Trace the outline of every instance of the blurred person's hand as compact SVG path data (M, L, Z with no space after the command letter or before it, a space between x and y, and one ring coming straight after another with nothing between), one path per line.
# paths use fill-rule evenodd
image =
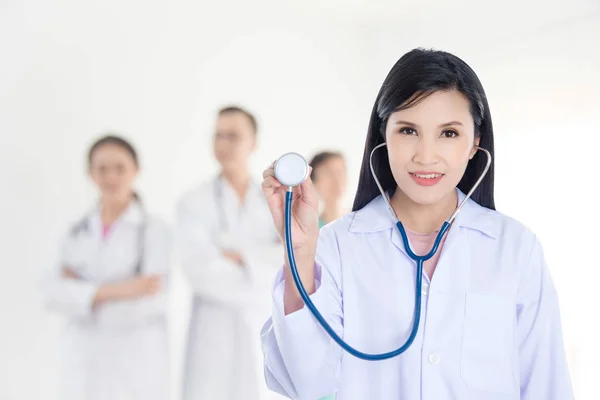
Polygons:
M122 282L106 284L99 288L94 299L94 305L98 305L105 302L114 300L131 299L152 295L156 293L160 290L162 284L160 275L145 275L147 276L142 276Z
M136 297L140 297L155 294L160 289L161 285L161 275L148 275L146 276L141 276L123 283L124 287L123 288L125 296Z
M81 279L79 275L73 270L70 268L66 267L62 269L62 274L61 274L63 278L77 279Z
M224 257L238 264L238 265L242 266L244 265L242 255L235 251L225 250L223 250L222 253Z

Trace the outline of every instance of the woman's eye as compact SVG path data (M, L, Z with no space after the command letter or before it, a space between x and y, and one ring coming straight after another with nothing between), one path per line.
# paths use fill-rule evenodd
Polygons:
M443 137L448 138L453 138L458 136L458 133L454 131L450 130L446 131L445 130L442 134Z
M416 131L414 129L407 127L405 127L400 129L400 133L407 135L412 135L416 134Z

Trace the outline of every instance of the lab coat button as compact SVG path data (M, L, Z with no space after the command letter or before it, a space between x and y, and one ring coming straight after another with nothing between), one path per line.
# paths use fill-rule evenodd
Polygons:
M439 354L434 353L430 355L429 358L430 363L436 365L439 363L440 359L440 358Z

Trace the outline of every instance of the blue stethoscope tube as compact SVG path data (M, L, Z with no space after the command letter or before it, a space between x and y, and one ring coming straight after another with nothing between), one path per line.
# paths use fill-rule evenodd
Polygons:
M487 164L481 176L450 218L444 222L437 235L433 246L429 253L423 256L416 255L411 249L406 232L401 222L396 218L396 225L401 235L405 249L409 257L416 262L415 303L412 329L408 338L404 344L396 350L384 353L370 354L359 351L348 344L333 330L311 300L303 285L298 272L293 249L291 229L292 223L292 209L293 189L291 185L286 192L284 226L285 242L288 260L293 279L301 297L307 307L321 326L340 347L352 355L363 360L374 361L389 359L400 355L410 347L417 335L420 322L422 300L421 295L422 287L423 264L437 252L442 239L463 206L480 183L491 165L491 154L483 148L477 148L487 154ZM377 178L371 162L371 169L374 178L391 211L393 212L391 205ZM386 145L382 143L374 148L371 154L371 161L375 150Z
M314 304L305 289L300 279L295 260L292 243L291 228L291 213L293 193L289 190L286 194L285 211L285 234L287 254L288 260L293 278L297 288L305 304L314 316L318 322L334 341L347 352L358 358L371 361L383 360L395 357L401 354L408 349L413 342L418 332L418 328L420 323L421 307L422 303L421 294L422 277L423 263L432 257L436 252L444 235L451 225L446 221L438 233L434 245L428 254L424 256L418 256L411 250L405 230L400 221L397 222L397 227L401 234L404 245L410 258L417 262L416 277L416 291L413 326L410 334L404 345L396 350L385 353L375 354L370 354L359 351L348 344L336 333L326 321Z

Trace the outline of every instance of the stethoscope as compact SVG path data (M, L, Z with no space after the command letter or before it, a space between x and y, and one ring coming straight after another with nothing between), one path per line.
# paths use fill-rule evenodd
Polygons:
M140 200L136 198L136 200L140 206L142 213L142 221L139 225L137 235L137 251L138 257L134 271L134 275L137 276L141 275L144 261L145 245L144 239L147 226L148 216ZM74 225L70 232L71 237L75 238L76 237L83 233L89 233L90 229L90 223L91 215L87 214L81 220Z
M416 274L416 288L414 313L412 330L406 342L396 350L384 353L370 354L362 352L354 348L344 341L331 327L315 306L304 287L298 273L292 244L291 227L293 188L299 185L307 179L309 172L309 167L304 157L297 153L286 153L277 160L274 166L274 174L278 181L289 188L286 193L284 231L288 260L293 278L297 288L305 304L317 321L334 341L346 351L357 358L373 361L389 359L402 354L410 347L417 335L420 322L421 308L421 292L423 269L424 262L430 259L437 251L444 235L448 230L462 208L482 181L490 167L492 159L490 151L477 146L476 149L484 152L487 157L487 163L481 175L451 216L444 222L437 235L434 244L428 254L421 256L416 255L411 249L405 229L393 209L389 198L377 178L373 165L373 154L377 149L387 146L385 142L378 145L371 151L369 162L372 175L383 198L392 214L402 238L403 243L409 257L416 262L417 269Z

